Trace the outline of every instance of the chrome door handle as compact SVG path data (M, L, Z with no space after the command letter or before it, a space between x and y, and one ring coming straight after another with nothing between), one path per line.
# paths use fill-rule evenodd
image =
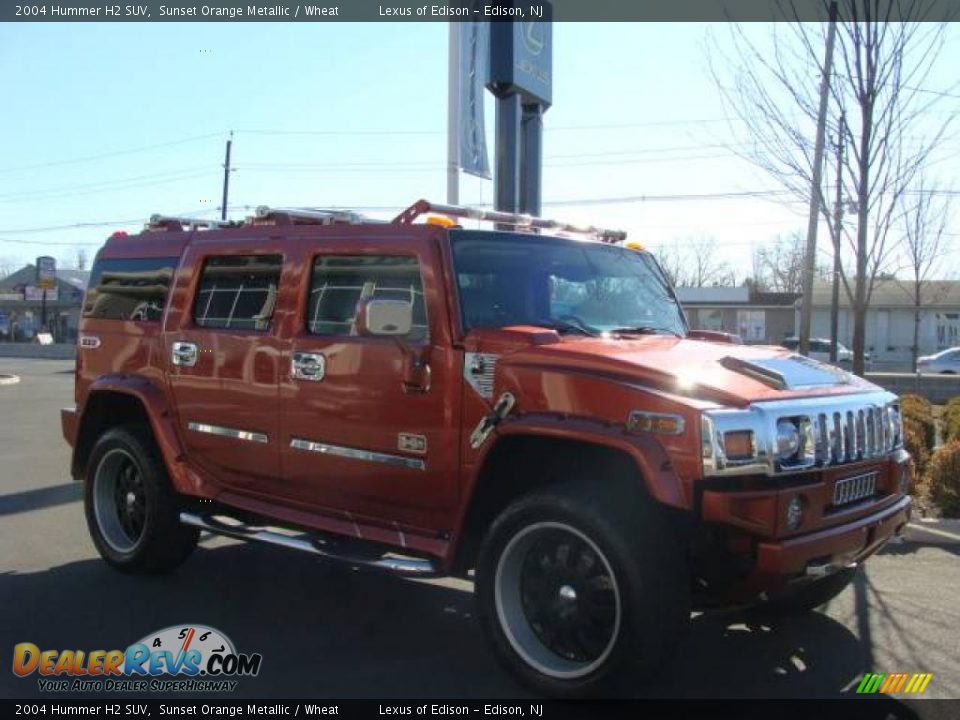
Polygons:
M318 353L294 352L291 365L291 375L295 379L307 380L317 382L323 380L325 373L325 355Z
M172 344L171 357L171 361L173 365L187 367L192 367L196 364L198 353L198 347L195 343L181 342L176 342Z

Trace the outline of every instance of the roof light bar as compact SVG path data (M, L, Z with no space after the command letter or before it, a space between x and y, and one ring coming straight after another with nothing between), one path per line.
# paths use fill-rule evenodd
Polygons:
M185 225L192 230L199 228L219 228L235 226L236 222L195 217L173 216L167 216L160 214L153 214L145 225L145 230L182 230Z
M318 224L325 225L338 223L359 224L373 221L360 214L347 210L304 208L273 208L266 206L258 206L252 224L271 222L284 225L307 224Z
M591 235L604 242L617 243L625 241L627 234L623 231L600 228L593 226L581 226L533 216L478 208L433 203L422 198L406 209L392 221L395 225L411 225L418 217L426 213L433 212L445 215L514 226L520 228L540 229Z

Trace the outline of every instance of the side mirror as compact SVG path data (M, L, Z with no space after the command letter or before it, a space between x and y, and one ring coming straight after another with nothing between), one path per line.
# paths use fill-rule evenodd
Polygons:
M412 303L400 300L384 299L372 299L364 303L360 309L358 327L358 334L372 336L407 336L411 331L413 320L413 308Z

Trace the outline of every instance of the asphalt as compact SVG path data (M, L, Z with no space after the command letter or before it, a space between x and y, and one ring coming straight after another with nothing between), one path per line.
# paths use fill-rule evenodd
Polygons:
M414 581L326 563L305 555L208 537L187 563L170 576L147 578L116 574L99 559L88 536L82 510L81 487L68 478L69 450L61 438L58 409L73 400L72 363L65 361L0 359L0 373L20 376L21 382L0 389L0 697L41 697L35 676L21 680L9 671L14 643L30 641L45 649L120 649L156 630L178 624L205 624L225 632L240 651L264 655L260 675L242 680L233 697L434 698L497 698L530 696L499 668L482 639L475 617L471 585L460 581ZM960 560L960 526L948 523L929 523L908 531L906 543L889 546L869 562L861 579L822 611L779 621L744 612L692 617L689 635L679 642L678 658L660 680L631 679L618 691L624 695L683 697L848 697L865 672L933 672L925 697L960 698Z

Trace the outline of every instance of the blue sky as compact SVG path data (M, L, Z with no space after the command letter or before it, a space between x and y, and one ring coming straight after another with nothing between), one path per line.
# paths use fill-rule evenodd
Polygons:
M17 265L44 252L70 261L81 244L91 255L114 228L43 229L79 223L129 221L115 227L133 230L152 213L214 212L220 202L224 142L230 129L235 130L230 202L233 218L260 204L326 206L404 206L420 197L445 199L446 23L282 24L128 24L7 24L0 27L0 72L4 78L5 111L0 118L0 260ZM724 28L696 24L644 25L620 24L559 24L555 27L554 104L545 117L544 215L629 229L631 236L653 246L705 235L716 237L722 257L746 273L751 247L805 226L805 208L756 199L685 201L550 207L551 201L636 195L674 195L778 189L770 180L725 148L732 131L707 68L705 40L708 31L726 37ZM948 45L931 86L948 87L960 62L960 49ZM467 178L460 199L466 203L491 200L491 184ZM938 178L955 179L956 162L940 162ZM937 112L957 112L960 100L947 99ZM946 140L942 152L957 154L960 138ZM492 97L488 97L488 133L492 133Z

